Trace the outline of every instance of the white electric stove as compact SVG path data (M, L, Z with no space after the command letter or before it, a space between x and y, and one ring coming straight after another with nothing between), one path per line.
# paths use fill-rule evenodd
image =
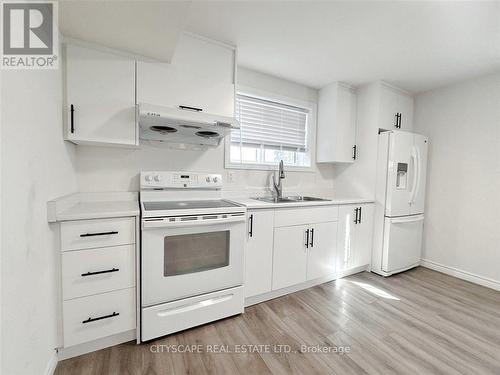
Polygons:
M222 177L216 174L185 172L157 172L142 172L140 177L141 185L140 199L141 207L141 340L144 341L243 312L244 300L243 286L244 272L244 253L246 208L221 198Z

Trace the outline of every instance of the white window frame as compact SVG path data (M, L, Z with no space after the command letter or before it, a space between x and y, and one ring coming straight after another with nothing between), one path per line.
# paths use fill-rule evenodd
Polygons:
M313 102L297 99L257 89L239 85L235 94L235 103L237 94L245 95L265 100L273 101L301 108L308 109L307 136L308 151L310 162L310 166L295 166L285 165L286 170L309 172L314 172L316 140L316 120L317 104ZM225 139L224 145L225 163L225 169L261 170L271 171L276 169L276 165L268 164L237 163L231 162L230 154L231 142L231 137L229 134Z

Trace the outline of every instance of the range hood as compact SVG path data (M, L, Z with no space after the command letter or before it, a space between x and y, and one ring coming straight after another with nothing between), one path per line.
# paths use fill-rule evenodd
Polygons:
M201 110L187 107L182 107L176 108L142 103L138 105L138 113L140 132L140 139L143 140L181 144L203 145L216 147L224 137L230 134L231 130L235 129L239 129L239 123L235 118L215 115L202 112Z

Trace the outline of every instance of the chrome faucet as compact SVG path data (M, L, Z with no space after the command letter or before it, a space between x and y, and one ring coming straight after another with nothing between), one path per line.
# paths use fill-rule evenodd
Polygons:
M275 173L272 176L274 188L276 190L277 198L277 199L281 199L282 197L282 181L285 177L284 166L283 160L282 159L279 163L278 176L278 183L276 183Z

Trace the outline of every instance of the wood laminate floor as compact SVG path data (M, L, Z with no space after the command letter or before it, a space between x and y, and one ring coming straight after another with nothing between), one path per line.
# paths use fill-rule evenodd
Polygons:
M419 268L388 278L365 272L249 307L243 315L219 321L140 345L129 343L59 362L55 375L195 374L457 374L500 374L500 292L489 289L424 268ZM314 353L315 348L321 348L328 353ZM195 352L185 352L187 344ZM183 353L173 353L174 348ZM339 354L342 349L349 353Z

